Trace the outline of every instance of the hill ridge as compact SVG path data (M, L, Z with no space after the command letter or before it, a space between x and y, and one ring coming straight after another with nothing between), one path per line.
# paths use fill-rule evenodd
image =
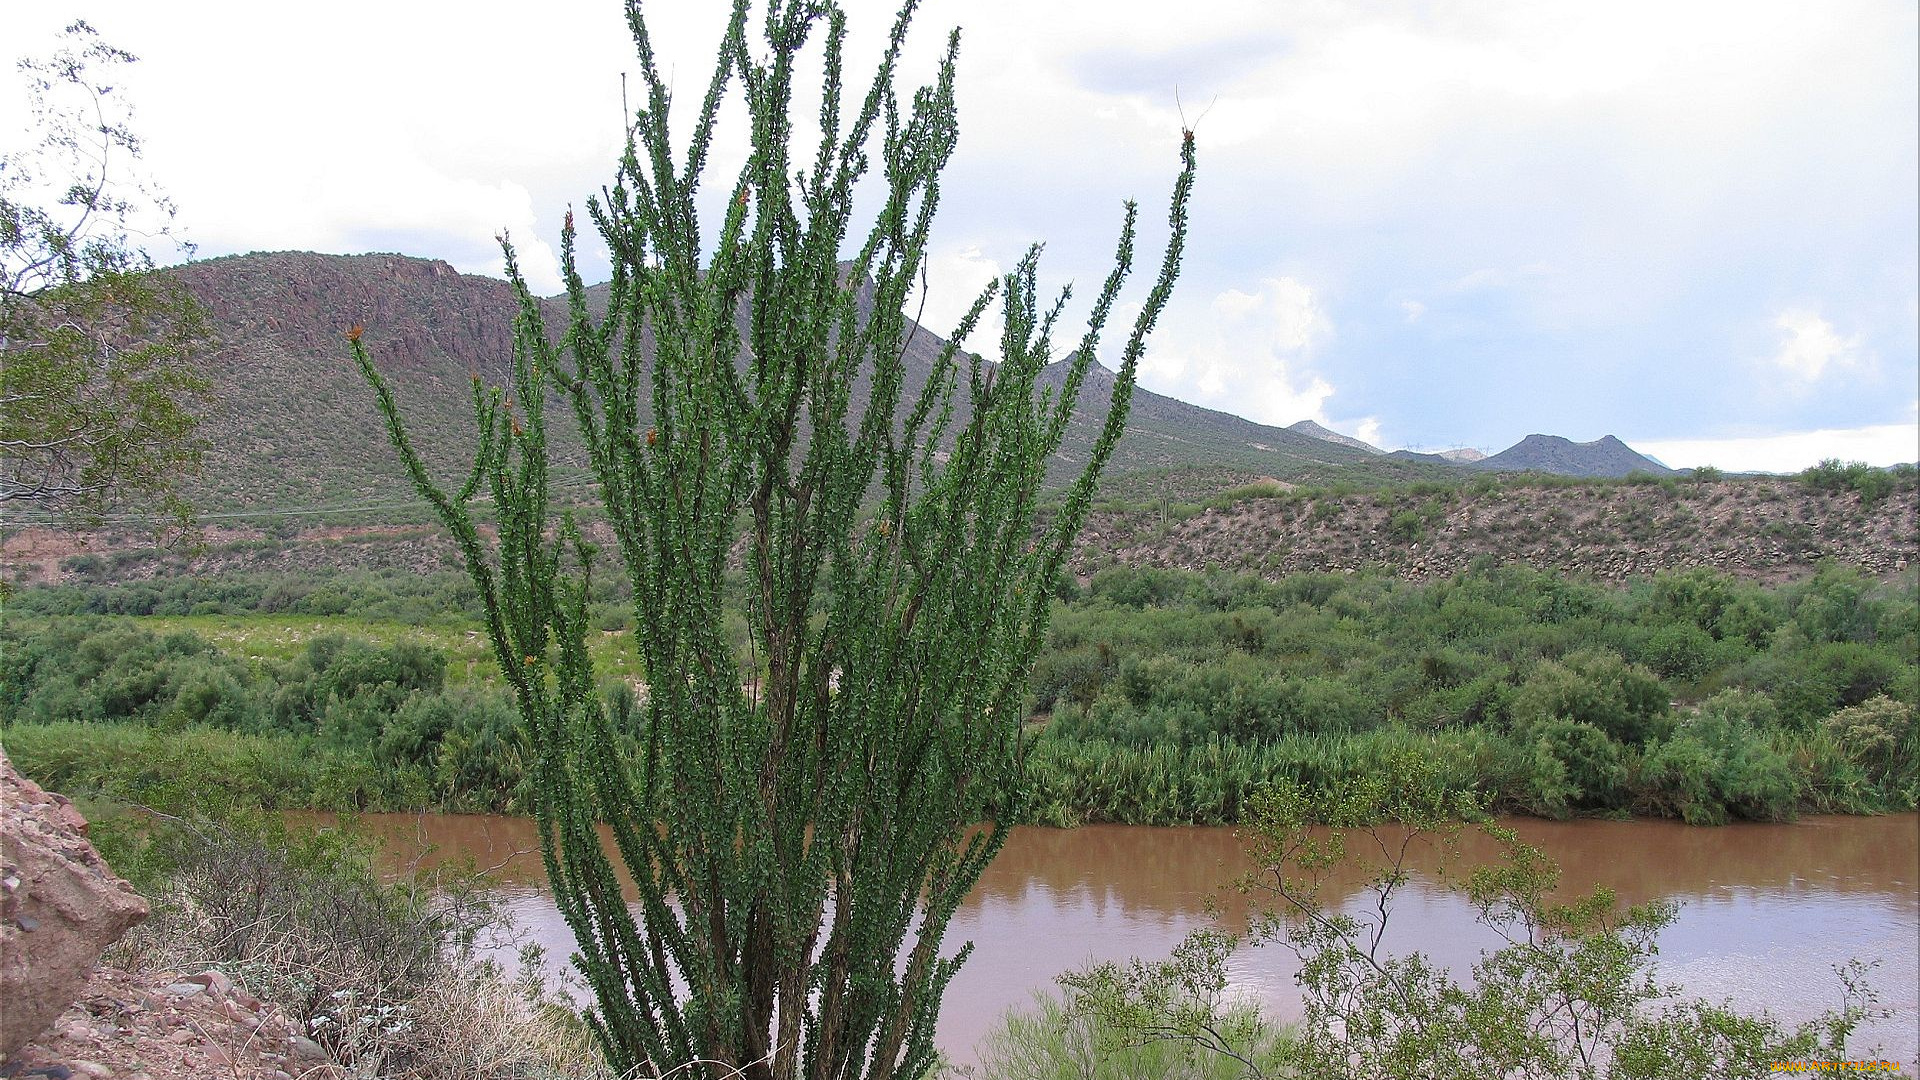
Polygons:
M207 306L216 338L202 359L215 393L202 430L212 443L201 479L188 486L187 497L209 512L259 511L410 496L411 488L387 443L370 395L348 358L342 335L353 325L365 326L363 340L394 388L411 431L434 471L449 479L461 473L474 447L470 413L473 374L497 385L508 373L518 303L507 281L459 272L444 261L390 253L346 255L283 251L221 256L169 269ZM1108 473L1189 468L1320 481L1372 461L1370 479L1405 480L1434 475L1425 465L1394 462L1136 388L1130 425ZM1083 410L1048 473L1056 483L1077 472L1099 423ZM926 328L916 328L907 342L908 394L915 392L946 341ZM564 471L585 466L570 410L557 407L548 413ZM1103 407L1114 375L1098 366L1083 386L1082 405ZM566 317L564 299L539 301L556 331ZM1042 384L1058 385L1066 368L1063 360L1042 373ZM604 303L604 286L595 286L590 299Z

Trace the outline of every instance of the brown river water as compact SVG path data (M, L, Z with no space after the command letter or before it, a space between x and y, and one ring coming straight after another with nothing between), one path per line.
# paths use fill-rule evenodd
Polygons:
M1784 825L1740 824L1701 829L1668 822L1506 822L1562 865L1564 894L1605 885L1628 904L1667 899L1681 905L1676 921L1661 937L1658 976L1687 993L1798 1021L1838 1005L1841 985L1832 968L1852 958L1879 962L1870 980L1892 1017L1869 1025L1855 1040L1855 1059L1877 1044L1912 1075L1920 1070L1920 814L1877 817L1820 817ZM1208 925L1244 926L1245 908L1226 887L1250 866L1232 829L1090 826L1072 830L1018 828L951 924L949 944L972 940L976 949L946 994L937 1041L952 1059L972 1062L976 1043L1006 1012L1052 987L1055 976L1090 961L1164 957L1191 929ZM472 859L506 895L509 909L526 936L544 946L557 976L572 944L545 885L531 822L493 815L366 815L361 823L381 838L395 869ZM1498 939L1475 923L1469 906L1430 876L1418 873L1396 900L1384 946L1394 953L1418 949L1462 972ZM1233 988L1282 1018L1298 1016L1297 959L1284 945L1243 950L1233 963ZM1462 851L1468 861L1490 861L1498 852L1491 843L1470 833ZM1350 881L1335 883L1356 915L1362 898ZM1209 898L1220 902L1219 923L1208 912Z

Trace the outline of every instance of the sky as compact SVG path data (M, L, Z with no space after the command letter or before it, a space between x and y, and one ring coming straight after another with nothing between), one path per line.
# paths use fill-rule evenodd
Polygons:
M1883 464L1920 459L1920 12L1912 0L1414 0L1138 3L1127 0L925 0L914 24L903 85L927 81L950 28L960 26L959 147L944 179L924 311L933 330L948 331L979 287L1043 239L1042 281L1090 295L1107 273L1125 198L1140 200L1143 252L1159 251L1182 127L1194 129L1201 164L1184 272L1140 370L1146 388L1273 425L1310 419L1387 448L1499 450L1536 431L1586 441L1613 434L1670 465L1792 471L1829 457ZM53 1L0 5L0 55L48 55L73 17L142 59L119 76L151 173L179 204L178 224L203 257L256 250L391 251L444 259L466 273L501 274L497 233L511 234L535 289L555 292L561 216L610 181L622 133L621 75L638 71L621 6L613 0L551 0L543 6L351 0L315 5ZM685 1L646 7L663 67L689 107L705 87L725 10ZM848 0L850 83L862 86L891 21L890 5ZM714 155L708 221L744 158L739 109L730 109ZM29 140L23 94L0 81L0 152ZM604 276L604 255L587 253L587 277ZM992 356L993 334L968 343Z

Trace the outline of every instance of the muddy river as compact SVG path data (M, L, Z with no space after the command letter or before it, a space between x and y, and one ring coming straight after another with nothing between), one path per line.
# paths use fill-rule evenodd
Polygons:
M1565 891L1609 887L1626 903L1670 900L1680 905L1677 921L1661 936L1658 976L1692 994L1800 1020L1839 1004L1840 984L1832 967L1854 957L1879 962L1870 981L1894 1016L1862 1033L1856 1058L1876 1042L1911 1071L1920 1071L1920 816L1809 818L1793 824L1692 828L1668 822L1508 822L1562 865ZM1218 900L1225 923L1243 925L1245 907L1225 886L1250 867L1231 829L1092 826L1074 830L1018 829L953 922L949 942L975 941L975 951L947 992L938 1036L943 1050L961 1062L1007 1010L1052 987L1055 975L1091 960L1165 956L1188 931L1211 923L1206 901ZM511 911L526 935L544 945L556 970L563 968L572 940L544 886L531 822L502 816L372 815L363 822L383 839L395 867L469 857L505 891ZM1429 875L1418 874L1397 899L1385 944L1390 951L1420 949L1461 971L1498 940L1475 924L1469 905ZM1283 1018L1297 1014L1296 957L1282 945L1244 950L1234 961L1234 985ZM1464 855L1486 861L1497 853L1491 842L1470 836ZM1338 882L1350 906L1363 902L1353 882Z

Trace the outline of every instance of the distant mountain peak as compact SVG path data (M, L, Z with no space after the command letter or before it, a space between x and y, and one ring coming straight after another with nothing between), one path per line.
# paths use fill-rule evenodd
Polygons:
M1490 471L1535 471L1586 477L1621 477L1636 471L1666 476L1674 471L1633 450L1615 436L1607 435L1589 442L1575 442L1565 437L1535 433L1527 436L1512 447L1474 463L1469 467Z
M1335 432L1311 420L1303 420L1288 426L1286 430L1305 436L1363 451L1375 455L1383 455L1385 451L1362 440Z

